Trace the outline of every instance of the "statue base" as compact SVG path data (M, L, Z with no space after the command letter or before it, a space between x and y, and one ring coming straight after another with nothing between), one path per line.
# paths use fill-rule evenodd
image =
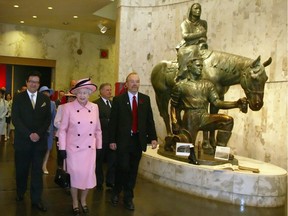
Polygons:
M140 175L154 182L175 190L205 198L229 203L243 207L249 206L266 207L274 207L286 205L287 201L287 171L272 164L235 155L234 156L240 165L223 164L214 166L208 165L195 165L165 157L157 153L156 149L152 149L149 145L146 152L143 152L138 171ZM256 173L248 169L242 169L241 166L257 168L260 172ZM169 154L173 155L176 154L172 152Z
M195 146L194 148L197 159L201 166L202 165L211 165L211 166L215 165L219 165L223 164L230 163L233 165L238 165L238 161L236 158L232 158L227 161L225 160L216 160L214 157L214 153L213 155L209 154L206 154L201 147ZM188 156L182 156L176 155L175 151L169 151L165 150L164 146L165 145L161 144L157 152L159 155L172 159L180 161L189 163Z

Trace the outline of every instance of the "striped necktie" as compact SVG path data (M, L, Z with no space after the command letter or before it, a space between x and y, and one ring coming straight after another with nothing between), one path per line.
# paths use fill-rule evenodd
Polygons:
M30 97L31 101L31 103L34 110L35 107L35 103L34 98L35 94L33 94L35 93L31 94L31 99Z

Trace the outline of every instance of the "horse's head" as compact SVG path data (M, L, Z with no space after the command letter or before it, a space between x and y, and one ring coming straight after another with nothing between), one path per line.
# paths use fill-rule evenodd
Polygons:
M250 109L254 111L257 111L261 109L263 105L263 101L264 91L265 84L268 79L268 78L265 71L265 67L271 64L272 60L271 56L267 61L262 64L260 62L260 55L256 60L251 63L242 74L241 78L240 83L242 87L245 92L247 99L248 100Z

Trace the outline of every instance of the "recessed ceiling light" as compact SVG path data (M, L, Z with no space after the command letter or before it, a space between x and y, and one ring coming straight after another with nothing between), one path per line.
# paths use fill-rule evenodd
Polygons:
M79 17L76 15L74 15L73 18L76 19Z
M48 9L51 10L54 8L50 6L49 5Z
M35 18L33 19L36 19L38 17L35 15L31 17Z
M19 8L19 5L15 5L12 7L16 8Z
M22 24L25 22L23 20L19 22Z

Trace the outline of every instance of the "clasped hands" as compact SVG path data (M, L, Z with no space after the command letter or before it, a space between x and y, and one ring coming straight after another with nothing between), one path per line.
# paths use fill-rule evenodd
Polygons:
M31 133L30 136L29 135L31 141L34 142L38 142L40 138L40 136L36 133Z

